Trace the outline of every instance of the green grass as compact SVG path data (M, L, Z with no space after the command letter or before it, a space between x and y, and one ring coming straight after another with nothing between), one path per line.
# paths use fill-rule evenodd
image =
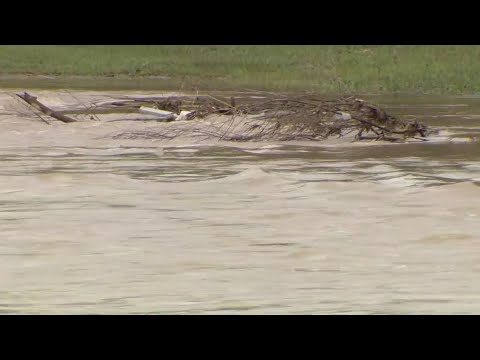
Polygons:
M67 75L101 76L124 75L139 77L157 75L170 77L179 84L187 85L206 84L211 88L228 88L232 89L249 88L265 90L301 90L331 93L399 93L472 94L480 92L480 46L303 46L281 46L277 45L259 46L113 46L109 45L101 46L22 46L2 45L0 49L0 74Z

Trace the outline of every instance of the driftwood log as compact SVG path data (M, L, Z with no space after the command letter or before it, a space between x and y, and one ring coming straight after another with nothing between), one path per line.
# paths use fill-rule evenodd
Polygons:
M26 92L23 94L15 94L19 97L33 107L45 114L56 119L65 123L70 123L77 122L77 120L62 114L46 106L38 101L36 97L31 95Z

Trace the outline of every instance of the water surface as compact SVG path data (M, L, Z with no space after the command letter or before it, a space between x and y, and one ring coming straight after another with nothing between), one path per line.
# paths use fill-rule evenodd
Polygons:
M368 97L398 115L415 116L440 130L437 142L412 144L359 144L256 143L252 144L186 143L145 140L114 140L102 135L132 128L152 129L159 123L85 121L79 124L43 124L34 117L18 116L11 111L11 99L5 92L0 98L0 225L0 313L33 314L137 313L146 314L351 314L480 313L480 208L478 200L480 196L480 99L476 97ZM59 94L44 92L52 103L64 101Z

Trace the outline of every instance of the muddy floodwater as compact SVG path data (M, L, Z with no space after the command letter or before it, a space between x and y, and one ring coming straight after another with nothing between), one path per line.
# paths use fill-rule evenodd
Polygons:
M160 122L88 120L73 124L54 123L47 125L25 111L19 115L20 104L11 96L16 90L0 91L0 314L459 314L480 313L480 109L480 97L364 96L398 116L414 116L440 131L431 142L406 144L356 143L239 143L172 141L153 139L113 139L107 135L131 129L146 130L161 126ZM84 97L109 97L107 93L26 89L45 103L53 106Z

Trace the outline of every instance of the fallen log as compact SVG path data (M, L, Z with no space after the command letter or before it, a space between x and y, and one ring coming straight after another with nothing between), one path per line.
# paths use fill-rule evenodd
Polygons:
M62 114L46 106L38 101L36 97L31 95L26 92L23 93L25 94L15 94L30 105L47 115L65 123L68 123L77 122L77 120Z

